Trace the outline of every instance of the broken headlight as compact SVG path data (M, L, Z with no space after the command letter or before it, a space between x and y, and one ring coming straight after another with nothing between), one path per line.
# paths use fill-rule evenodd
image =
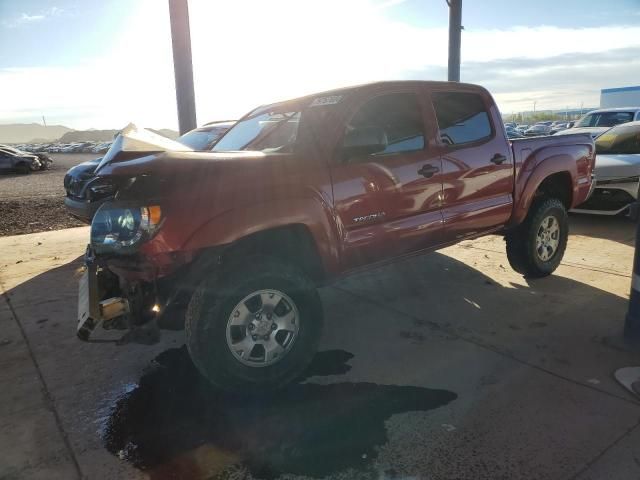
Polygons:
M153 236L160 226L162 219L162 212L160 206L156 205L150 206L141 206L119 205L115 203L106 203L100 207L94 216L91 226L91 244L97 252L128 253L135 251L140 244Z

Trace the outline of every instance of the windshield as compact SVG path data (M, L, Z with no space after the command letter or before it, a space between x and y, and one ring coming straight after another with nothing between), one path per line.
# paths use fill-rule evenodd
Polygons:
M264 112L248 118L237 123L215 146L214 151L238 151L245 150L269 152L291 152L296 141L300 116L299 110L289 112Z
M611 127L620 124L630 122L633 120L633 112L601 112L599 113L594 113L588 114L578 121L575 125L575 127Z
M197 151L207 150L229 129L225 127L215 127L204 130L193 130L183 135L177 139L177 141Z
M640 125L637 121L636 124L630 126L626 125L622 125L611 129L600 136L595 140L597 154L640 154Z

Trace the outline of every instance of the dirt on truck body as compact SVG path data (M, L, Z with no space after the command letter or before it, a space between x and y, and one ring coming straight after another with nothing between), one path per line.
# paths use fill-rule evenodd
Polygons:
M568 209L585 201L591 191L595 152L590 135L524 139L508 142L498 110L490 94L480 86L459 83L410 81L377 83L336 90L257 108L243 118L220 139L211 152L159 151L152 146L114 154L95 171L101 180L113 185L118 194L95 213L86 259L87 269L81 281L78 336L87 340L97 326L128 329L125 340L152 341L169 316L185 324L188 350L199 371L213 384L232 391L265 391L284 386L300 375L316 350L322 327L322 308L316 288L350 272L405 256L428 252L468 239L498 232L505 236L508 259L515 270L529 277L549 276L560 264L568 238Z

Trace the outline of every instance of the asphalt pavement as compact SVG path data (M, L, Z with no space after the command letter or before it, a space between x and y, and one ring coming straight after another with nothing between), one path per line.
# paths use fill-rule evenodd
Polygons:
M634 227L628 220L571 216L572 232L564 261L554 276L530 282L509 269L501 237L491 236L352 276L321 290L326 319L321 348L305 375L289 388L273 396L249 399L229 397L214 391L198 376L186 353L181 332L166 332L154 347L81 342L74 337L78 270L89 230L85 228L0 238L0 286L4 295L0 310L0 379L0 478L50 479L185 478L488 479L584 480L640 478L640 401L612 378L616 368L640 364L640 353L625 350L620 341L630 282Z

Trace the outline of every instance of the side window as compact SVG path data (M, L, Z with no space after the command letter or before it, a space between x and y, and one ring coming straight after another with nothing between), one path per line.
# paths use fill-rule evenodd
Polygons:
M432 94L432 98L442 142L449 145L460 145L474 142L489 138L492 132L489 116L481 96L475 93L457 92L437 92Z
M421 110L415 93L396 93L384 95L374 98L362 106L354 115L346 126L343 147L346 157L369 155L381 155L421 150L425 147L424 130Z

